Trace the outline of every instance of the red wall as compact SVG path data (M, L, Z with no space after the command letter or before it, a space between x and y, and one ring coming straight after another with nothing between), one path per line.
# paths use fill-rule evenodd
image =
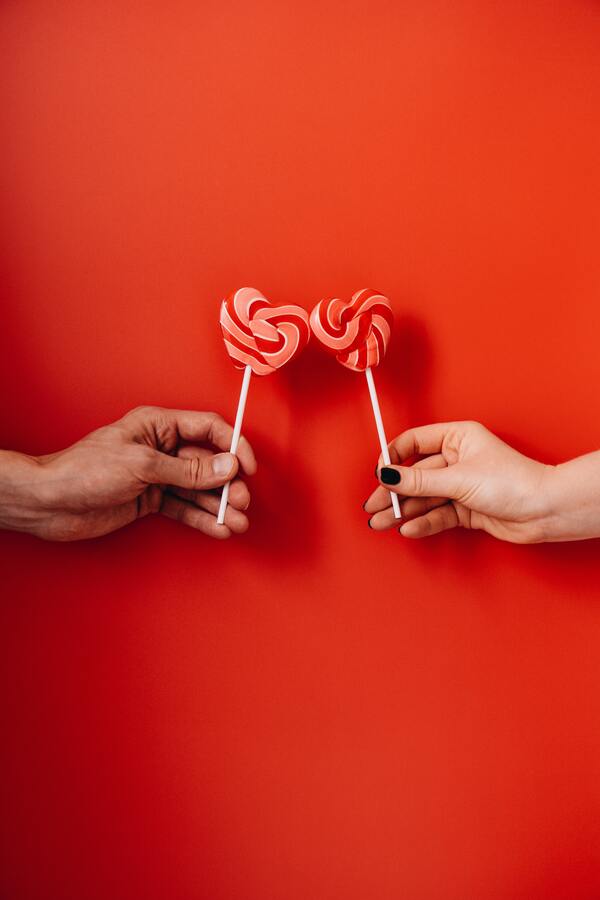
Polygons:
M297 364L252 384L246 424L262 467L254 482L251 532L223 545L157 517L95 542L55 546L14 534L1 535L2 780L1 896L15 900L163 900L358 900L596 898L600 895L600 626L599 543L527 547L502 545L481 534L451 533L420 543L370 532L360 506L372 488L377 441L364 383L312 346ZM235 286L253 284L277 302L304 303L371 285L390 295L397 315L392 347L377 376L389 435L419 423L454 418L478 418L524 451L551 463L599 447L600 147L600 6L596 0L339 2L21 2L0 8L1 184L0 446L51 452L141 402L235 412L239 378L225 355L217 324L218 301Z

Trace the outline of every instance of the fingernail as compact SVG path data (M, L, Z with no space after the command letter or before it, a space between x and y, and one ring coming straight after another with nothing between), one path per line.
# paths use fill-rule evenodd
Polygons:
M383 467L380 472L380 480L385 484L391 485L395 485L399 483L401 479L401 475L396 469L385 467Z
M369 519L367 523L369 528L372 529L371 520Z
M212 460L212 470L214 475L220 478L228 474L232 470L234 463L234 456L230 453L222 453L214 456Z

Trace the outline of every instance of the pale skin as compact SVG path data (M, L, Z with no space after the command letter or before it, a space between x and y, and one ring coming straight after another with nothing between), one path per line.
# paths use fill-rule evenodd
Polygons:
M406 538L420 538L458 527L483 530L497 538L515 543L536 543L548 541L570 541L600 537L600 452L593 452L557 466L546 465L520 454L477 422L451 422L434 424L411 429L401 434L389 444L392 466L384 466L380 456L377 473L380 484L364 504L372 530L381 531L394 527ZM397 493L401 499L402 522L400 526L391 509L390 491Z
M118 421L95 431L65 450L39 457L0 450L0 527L30 533L44 539L66 541L97 537L109 533L151 513L158 513L181 522L213 538L224 539L247 530L249 524L246 511L250 502L250 492L239 474L254 475L257 461L248 440L241 438L236 457L228 452L233 428L216 413L141 407L128 413ZM227 481L232 482L224 525L216 525L220 489Z

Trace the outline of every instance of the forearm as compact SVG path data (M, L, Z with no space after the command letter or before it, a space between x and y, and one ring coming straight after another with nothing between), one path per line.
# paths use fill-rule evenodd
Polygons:
M550 488L550 511L547 523L547 541L566 541L600 537L600 450L575 459L554 468Z
M0 528L34 533L40 520L39 488L40 480L40 465L36 458L27 455L9 451L0 451Z

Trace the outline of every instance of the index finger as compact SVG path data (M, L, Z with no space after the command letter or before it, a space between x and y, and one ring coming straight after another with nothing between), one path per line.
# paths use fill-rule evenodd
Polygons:
M188 410L168 409L157 407L142 407L129 414L130 417L142 418L152 423L156 432L168 437L168 442L175 446L178 437L184 441L201 442L209 442L219 449L225 451L230 451L233 428L218 413ZM249 442L243 435L240 439L236 455L244 471L250 476L256 472L257 465L254 452Z
M233 433L233 427L228 423L219 415L214 413L204 415L211 415L213 418L210 424L207 439L214 445L223 450L229 450ZM249 475L255 474L257 467L256 458L252 447L247 439L241 434L235 456L236 455L245 473ZM186 441L190 439L183 436Z
M440 453L444 439L455 423L438 423L417 427L407 430L392 440L389 445L390 452L397 455L398 463L402 463L407 459L416 455L426 455ZM383 462L380 456L379 466Z

